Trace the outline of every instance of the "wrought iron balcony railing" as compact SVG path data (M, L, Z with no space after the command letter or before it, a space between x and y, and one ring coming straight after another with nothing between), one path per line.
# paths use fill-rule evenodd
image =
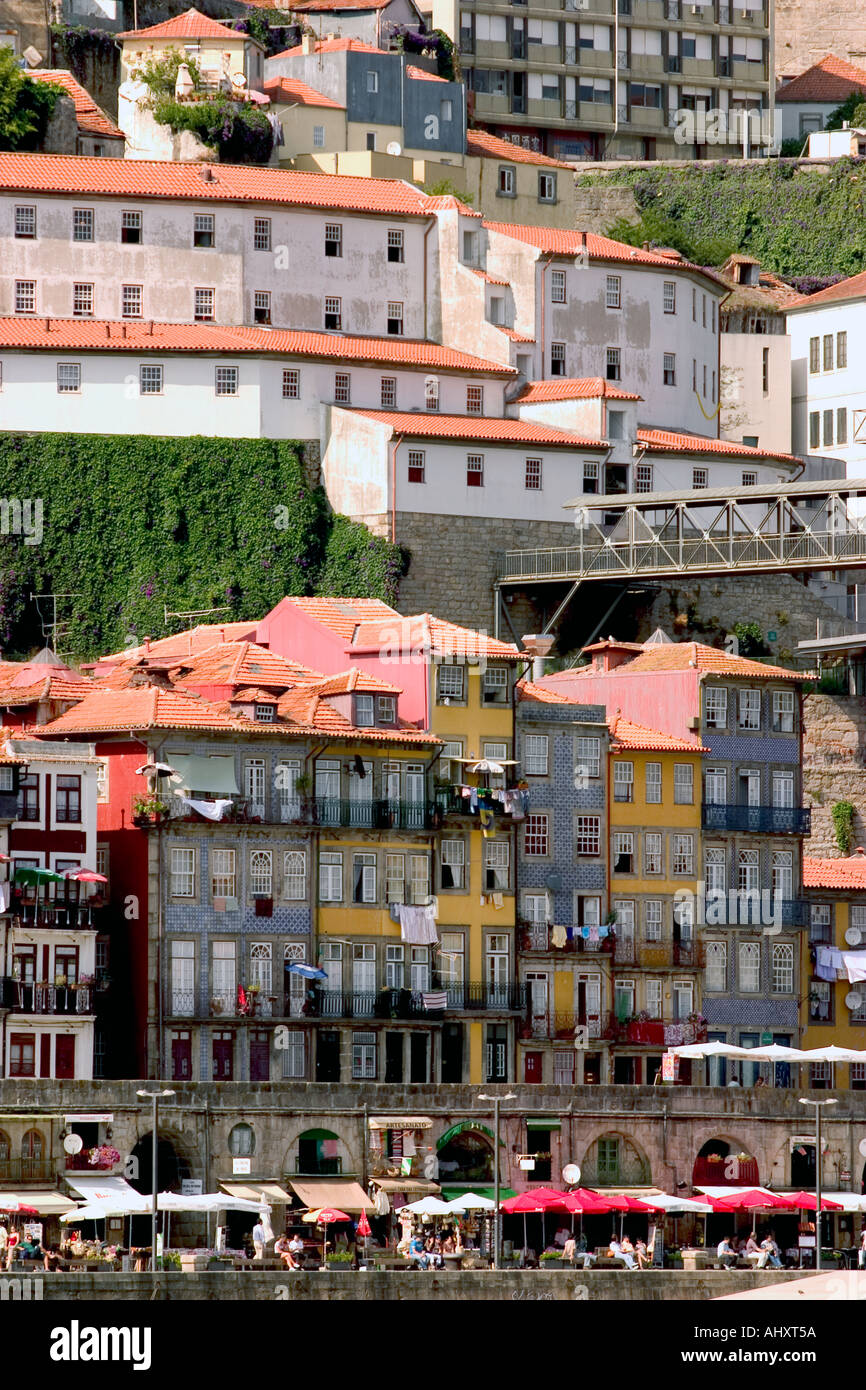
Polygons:
M0 1005L14 1013L48 1015L65 1015L88 1014L92 1012L92 990L90 985L68 986L27 983L5 976L0 983Z
M702 827L706 830L720 830L772 834L810 835L811 831L811 807L746 806L703 802L702 807Z

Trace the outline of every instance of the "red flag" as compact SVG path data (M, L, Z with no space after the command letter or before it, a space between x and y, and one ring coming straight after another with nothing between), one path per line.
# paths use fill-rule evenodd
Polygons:
M357 1229L357 1234L362 1237L367 1238L371 1234L371 1230L367 1216L365 1211L361 1211Z
M238 986L238 1012L243 1015L247 1010L247 1001L245 992L242 986Z

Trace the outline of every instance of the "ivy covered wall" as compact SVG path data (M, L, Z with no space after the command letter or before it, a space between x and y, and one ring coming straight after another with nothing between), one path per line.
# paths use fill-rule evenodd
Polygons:
M323 592L395 599L403 566L402 551L349 519L331 514L323 488L310 486L304 474L301 446L286 441L70 435L52 434L0 434L0 519L4 533L0 538L0 643L7 658L43 644L39 615L28 594L75 594L59 603L58 616L72 618L61 649L83 659L117 649L146 635L165 634L164 609L179 611L226 607L225 621L261 617L284 595ZM12 500L33 505L23 509L25 535L13 535L16 512Z

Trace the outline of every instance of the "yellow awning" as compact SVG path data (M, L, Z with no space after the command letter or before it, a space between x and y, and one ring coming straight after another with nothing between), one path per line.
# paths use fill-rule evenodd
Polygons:
M292 1203L292 1196L277 1181L267 1181L240 1183L222 1181L220 1185L222 1190L230 1196L256 1202L263 1200L272 1205L277 1204L287 1205Z
M411 1130L432 1128L432 1118L413 1116L407 1117L396 1116L398 1117L370 1117L368 1123L370 1130Z
M289 1185L304 1205L312 1209L320 1209L324 1207L333 1207L351 1214L359 1213L363 1210L369 1212L375 1212L375 1205L356 1181L332 1179L334 1180L297 1179L289 1181Z

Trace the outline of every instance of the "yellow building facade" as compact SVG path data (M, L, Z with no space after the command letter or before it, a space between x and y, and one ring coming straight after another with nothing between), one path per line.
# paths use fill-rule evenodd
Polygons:
M808 906L808 930L801 935L801 1048L812 1049L833 1045L860 1050L866 1049L866 982L850 982L837 957L829 958L828 951L862 953L866 965L866 855L860 850L850 857L836 859L804 858L804 891ZM802 1068L801 1083L815 1089L845 1088L866 1089L866 1064L817 1062Z

